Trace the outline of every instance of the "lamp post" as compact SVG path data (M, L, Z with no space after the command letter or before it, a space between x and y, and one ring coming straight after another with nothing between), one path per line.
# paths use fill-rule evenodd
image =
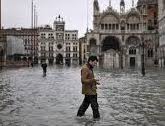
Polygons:
M144 77L145 75L145 68L144 59L145 61L144 56L144 37L142 35L142 45L141 43L142 51L141 61L142 59L141 64L142 62L141 67L141 72Z
M123 69L123 56L125 47L123 45L121 48L121 69Z
M141 41L142 41L141 45L142 49L141 62L141 72L144 77L145 75L145 65L144 62L145 61L144 57L145 59L144 54L144 32L145 34L144 29L145 29L144 25L144 21L143 14L141 15L142 17L142 32Z

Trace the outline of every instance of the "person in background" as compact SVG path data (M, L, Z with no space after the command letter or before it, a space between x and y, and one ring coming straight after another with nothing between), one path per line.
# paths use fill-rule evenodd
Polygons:
M43 61L41 65L41 66L43 70L43 76L46 76L47 69L47 65L45 61Z
M78 110L77 115L79 117L83 116L85 113L85 112L91 103L91 107L93 112L93 118L96 119L100 119L100 114L98 109L99 107L97 100L97 85L99 85L100 84L97 79L95 79L93 71L93 69L96 65L98 61L97 57L95 56L90 56L88 59L88 60L87 64L83 65L81 70L81 74L82 90L82 94L84 95L84 99L81 105Z

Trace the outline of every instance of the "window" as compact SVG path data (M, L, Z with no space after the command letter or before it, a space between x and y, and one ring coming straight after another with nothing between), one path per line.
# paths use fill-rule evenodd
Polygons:
M109 29L108 28L108 25L106 23L105 25L105 30Z
M66 47L66 51L69 52L70 52L70 47Z
M27 45L27 39L25 39L25 45Z
M49 51L53 51L53 47L51 47L53 46L49 47Z
M139 24L137 24L137 30L139 30Z
M66 57L69 58L70 56L69 52L68 54L67 52Z
M72 40L76 40L76 34L72 34Z
M129 24L127 24L127 30L129 30Z
M73 54L73 57L76 58L77 58L77 53Z
M103 31L104 27L104 24L101 24L101 28Z
M67 40L71 39L70 38L70 34L67 35Z
M109 24L109 30L113 29L111 28L111 24Z
M115 24L112 25L112 30L115 30Z
M41 38L45 38L45 33L41 33Z
M116 30L120 29L119 28L119 25L117 23L116 25Z
M77 47L75 45L73 48L74 53L75 52L77 52Z
M129 50L129 54L132 55L136 55L136 48L131 47Z
M45 51L45 46L41 46L41 51Z

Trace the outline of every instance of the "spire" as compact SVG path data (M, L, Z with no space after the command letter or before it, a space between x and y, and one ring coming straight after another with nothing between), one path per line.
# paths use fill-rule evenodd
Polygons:
M109 7L111 7L111 0L109 0Z
M98 15L99 13L99 5L98 0L94 0L93 5L93 9L94 15Z
M99 11L99 7L98 0L94 0L94 10L95 8L98 12Z
M132 0L132 8L134 8L134 0Z

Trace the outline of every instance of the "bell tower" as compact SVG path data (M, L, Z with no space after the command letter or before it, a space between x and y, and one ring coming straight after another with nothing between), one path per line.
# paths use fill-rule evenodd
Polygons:
M94 0L93 5L93 29L96 30L99 28L98 25L98 23L100 12L98 0Z
M98 0L94 0L93 7L93 13L94 17L99 15L99 5Z

